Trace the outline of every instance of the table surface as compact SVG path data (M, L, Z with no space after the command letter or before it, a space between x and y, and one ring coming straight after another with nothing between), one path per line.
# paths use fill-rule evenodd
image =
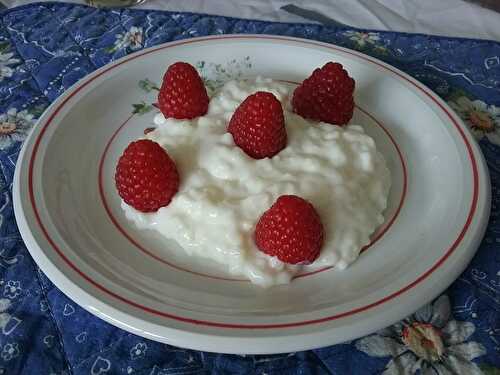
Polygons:
M449 36L490 39L500 41L500 14L477 4L489 4L500 11L500 3L496 0L403 0L334 0L245 0L192 0L188 1L172 0L147 0L136 9L153 9L175 11L197 12L234 17L272 21L291 22L305 22L302 17L285 12L280 8L291 3L302 8L315 11L339 22L355 27L371 29L430 34ZM0 0L6 7L11 7L35 2L31 0ZM73 3L84 4L86 0L68 0Z
M498 374L500 370L500 224L499 218L500 190L500 44L491 41L330 27L308 24L278 23L193 14L130 9L100 10L78 5L52 3L31 5L0 12L0 374L202 374L206 373L313 374L411 374L415 373L432 374ZM473 131L487 160L492 182L492 212L485 239L469 267L446 292L434 301L400 322L376 333L353 341L312 351L266 356L237 356L186 350L147 340L116 328L91 315L59 291L38 268L31 258L18 232L14 218L11 195L13 173L21 144L45 108L76 81L102 65L140 49L168 41L216 33L258 33L290 35L333 43L358 50L381 59L405 71L430 87L452 106Z

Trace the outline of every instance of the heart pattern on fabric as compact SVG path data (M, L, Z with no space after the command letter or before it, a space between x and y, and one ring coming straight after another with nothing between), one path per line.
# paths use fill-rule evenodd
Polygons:
M111 362L107 359L98 356L93 364L91 368L91 374L93 375L97 375L105 373L109 371L111 367Z
M75 338L76 342L81 343L85 342L87 338L87 332L84 331L84 332L79 333Z
M64 316L68 316L72 315L75 311L75 309L72 305L68 304L65 304L64 308L63 313Z

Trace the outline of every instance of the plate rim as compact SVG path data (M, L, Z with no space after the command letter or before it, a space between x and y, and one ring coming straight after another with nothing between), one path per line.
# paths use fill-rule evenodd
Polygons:
M214 327L245 329L271 329L293 327L321 323L349 315L356 314L380 305L411 289L429 276L460 246L460 241L466 236L466 228L471 225L478 205L479 195L479 168L484 175L483 188L483 194L485 198L485 206L482 215L478 215L479 224L479 233L475 233L475 237L482 238L487 223L484 219L489 211L489 191L490 187L488 173L483 157L466 126L447 104L431 90L405 73L394 67L368 55L333 44L298 38L259 34L255 35L249 34L224 35L193 38L167 43L142 50L117 60L96 70L80 80L67 90L47 108L46 113L39 118L44 119L46 114L50 114L38 135L40 139L46 128L66 103L74 95L91 82L109 71L138 57L164 49L180 45L214 40L229 39L255 39L280 40L306 44L335 50L375 64L385 69L411 84L435 103L455 126L464 142L468 151L474 177L474 186L473 199L465 225L458 237L449 248L432 267L414 281L399 290L380 300L357 309L353 309L349 314L344 313L304 322L260 325L244 325L210 322L206 325ZM23 212L23 205L20 193L21 166L25 163L25 154L28 144L35 132L32 132L23 145L16 166L13 189L15 214L16 220L19 224L21 234L26 244L35 244L36 250L44 256L43 251L37 244L35 238L24 238L32 234ZM30 163L30 198L34 204L32 173L33 160L39 145L38 139L32 153ZM198 325L206 323L199 320L172 316L161 313L164 317ZM71 268L88 282L94 284L89 277L81 274L77 268L71 267L71 261L65 257L63 253L55 250ZM38 222L48 241L52 242L41 223L39 215L34 205L34 209ZM64 278L78 289L89 294L59 270ZM113 295L113 291L104 291L108 294L126 303L120 296ZM140 307L130 304L144 311L147 306ZM475 251L471 251L470 259L474 255ZM106 305L110 301L100 301ZM27 246L30 253L34 250ZM113 319L112 324L118 324ZM463 265L464 269L468 262Z

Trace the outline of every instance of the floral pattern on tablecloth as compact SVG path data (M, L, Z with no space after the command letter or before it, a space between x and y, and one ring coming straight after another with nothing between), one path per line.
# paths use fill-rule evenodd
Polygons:
M209 374L455 374L499 374L500 367L500 44L495 42L365 30L343 29L318 25L274 23L195 14L125 9L97 9L79 5L58 3L39 3L0 12L0 374ZM143 48L170 41L199 36L228 33L279 34L318 40L356 49L381 59L403 70L433 89L461 116L477 138L488 163L492 184L492 213L486 235L478 252L467 269L443 295L402 321L369 336L341 344L310 351L272 355L227 355L186 350L147 340L116 328L89 314L59 291L35 265L20 237L14 218L11 190L14 170L21 144L45 108L72 84L104 64ZM145 101L130 109L138 113L151 109ZM146 91L155 89L155 83L144 81L139 85ZM201 60L197 69L221 69ZM251 61L235 61L233 69L235 73Z
M371 356L378 357L390 357L383 374L413 373L417 372L443 374L449 373L480 374L480 369L472 360L486 354L486 350L482 344L472 341L468 341L475 331L475 323L464 321L458 321L451 319L451 309L449 300L446 295L442 295L431 304L426 305L412 315L397 323L374 334L358 340L355 345L357 349Z

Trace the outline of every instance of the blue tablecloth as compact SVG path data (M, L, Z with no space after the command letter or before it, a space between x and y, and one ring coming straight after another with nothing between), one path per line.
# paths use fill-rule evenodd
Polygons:
M411 374L415 373L430 374L500 374L500 56L500 44L495 42L337 28L306 24L287 24L245 20L195 14L132 10L98 10L83 6L44 2L0 12L0 351L0 374L205 374L255 373L262 374ZM20 146L37 118L50 103L72 84L100 66L134 51L168 41L198 36L225 33L261 33L287 35L324 41L360 50L395 65L432 88L459 113L477 136L490 168L493 193L492 212L486 236L477 254L468 268L442 296L401 322L377 333L351 342L311 351L267 356L242 356L207 353L181 349L147 340L116 328L89 314L55 288L32 260L19 234L14 218L11 194L13 173Z

